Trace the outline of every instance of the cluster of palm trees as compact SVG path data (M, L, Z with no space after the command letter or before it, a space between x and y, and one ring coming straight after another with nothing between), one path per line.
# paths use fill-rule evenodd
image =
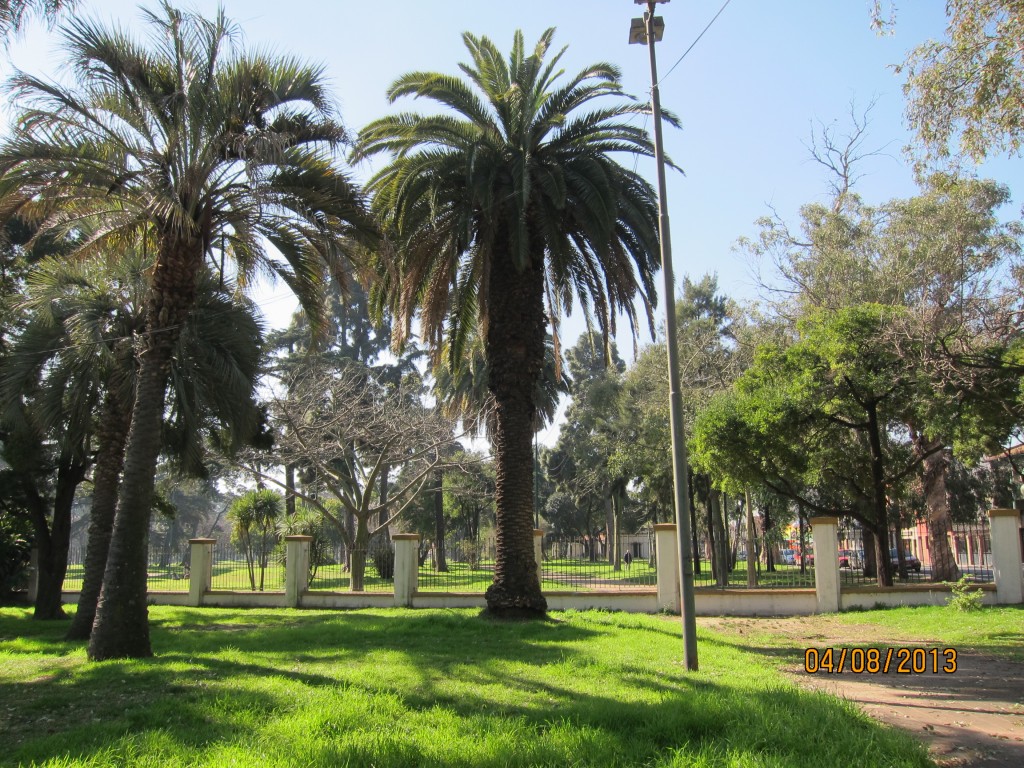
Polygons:
M559 315L577 304L608 338L619 315L635 330L639 319L634 300L641 297L649 325L657 249L657 200L648 182L613 159L617 153L653 154L648 136L635 119L642 107L623 95L616 67L601 62L565 78L549 29L530 51L519 32L507 57L489 39L463 35L471 60L462 66L464 78L429 72L410 73L395 81L388 98L423 97L442 107L436 114L399 113L371 123L350 143L334 111L322 70L291 58L244 49L237 28L221 13L211 19L176 9L165 1L145 14L146 39L76 17L61 30L75 85L68 87L23 73L15 74L11 89L21 117L0 149L0 216L30 221L38 238L56 238L65 244L60 260L111 275L132 259L142 283L129 326L98 331L105 361L85 364L97 379L96 403L109 401L121 421L103 420L96 439L123 446L93 473L112 512L108 551L88 554L104 560L94 618L83 614L93 660L151 654L146 606L146 548L158 458L166 449L168 412L198 407L197 377L182 368L205 303L270 271L286 281L301 303L315 335L325 322L327 286L354 272L366 281L375 313L393 318L397 344L409 337L415 325L451 372L472 357L473 338L482 339L497 476L497 563L487 605L496 614L545 612L533 555L532 440L549 323L557 351ZM390 161L361 189L339 165L338 152L351 146L353 161L383 153ZM219 411L223 423L245 422L245 414ZM251 314L252 306L230 299L232 311Z

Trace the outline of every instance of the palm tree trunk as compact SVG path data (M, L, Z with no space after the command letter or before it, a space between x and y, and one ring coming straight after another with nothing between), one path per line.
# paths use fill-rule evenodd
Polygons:
M101 419L97 429L98 445L93 476L93 492L82 588L74 618L66 636L67 640L86 640L91 634L108 555L116 508L120 475L124 464L125 451L131 419L131 407L126 408L114 392L108 391L105 397Z
M146 348L141 355L131 427L127 445L123 478L104 578L88 652L90 659L139 658L152 656L148 624L147 591L148 533L154 495L156 465L160 451L166 392L172 354L181 328L195 302L195 284L203 253L200 242L180 242L169 238L161 247L153 274L146 326L149 331Z
M521 271L516 270L510 254L498 253L491 265L486 353L489 370L488 387L495 400L493 445L495 453L496 558L493 582L485 594L488 612L497 615L543 616L548 608L541 592L533 546L533 428L536 409L533 393L543 371L545 319L543 292L543 255ZM502 242L502 233L496 233L497 242Z

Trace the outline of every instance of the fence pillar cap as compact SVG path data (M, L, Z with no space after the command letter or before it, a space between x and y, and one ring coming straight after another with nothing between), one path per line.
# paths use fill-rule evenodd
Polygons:
M216 539L210 538L194 538L189 540L189 544L195 544L216 543Z
M1021 513L1020 510L1003 508L995 508L987 510L990 518L999 517L1020 517Z
M819 516L810 518L809 521L812 526L821 525L838 525L840 519L836 516Z
M313 542L313 536L298 534L293 535L287 535L283 537L286 542L292 541L297 542Z
M674 531L676 528L676 524L672 523L658 523L653 525L654 531Z
M420 534L414 533L396 533L391 536L392 541L419 541L421 537L420 538Z

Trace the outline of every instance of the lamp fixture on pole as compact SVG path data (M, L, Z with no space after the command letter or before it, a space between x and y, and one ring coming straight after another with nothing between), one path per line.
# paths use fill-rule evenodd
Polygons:
M684 431L679 370L670 230L666 199L665 161L662 134L662 124L655 50L655 43L663 38L664 20L654 15L655 5L669 0L634 0L635 4L648 6L643 19L632 19L629 43L648 44L651 75L651 102L658 184L659 230L666 319L666 343L668 354L671 436L674 488L674 504L677 528L682 623L685 664L688 671L698 670L695 612L694 577L692 560L688 555L690 544L690 519L687 458Z

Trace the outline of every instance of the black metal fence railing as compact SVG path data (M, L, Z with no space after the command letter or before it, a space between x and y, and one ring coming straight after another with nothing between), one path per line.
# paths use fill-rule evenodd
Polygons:
M309 590L340 592L356 591L389 593L394 591L394 550L389 546L381 546L364 551L347 548L343 543L322 548L318 555L311 558ZM353 577L357 583L353 587Z
M953 581L963 578L978 583L989 583L993 581L992 554L990 525L986 517L974 522L946 524L943 538L936 540L928 523L922 522L903 528L901 537L902 543L904 572L900 572L900 553L897 547L895 534L890 532L888 551L895 584ZM852 586L877 584L873 538L869 548L872 552L865 552L865 536L862 528L850 525L840 529L839 553L841 584Z
M479 540L452 539L446 540L443 553L435 546L428 546L420 554L420 561L417 590L423 592L450 592L483 593L492 582L494 574L494 538L483 538Z
M634 536L623 542L618 557L610 556L602 540L597 539L545 537L542 544L541 585L544 591L611 591L648 590L655 589L657 584L657 566L652 542Z
M788 539L781 528L774 526L766 533L758 524L752 542L743 525L730 525L725 530L724 547L717 537L713 540L705 534L697 536L696 545L687 547L686 555L692 560L695 587L707 589L773 589L813 589L815 585L815 551L809 525L794 531ZM752 561L752 569L747 566Z
M189 570L190 558L189 545L176 548L151 545L148 550L147 569L147 587L148 591L173 592L187 592L189 588ZM76 592L81 590L84 577L84 569L85 547L72 545L69 551L67 569L62 587L63 591Z
M278 546L268 551L243 552L230 543L218 543L214 545L212 568L211 590L232 591L277 592L285 590L285 568L283 548Z

